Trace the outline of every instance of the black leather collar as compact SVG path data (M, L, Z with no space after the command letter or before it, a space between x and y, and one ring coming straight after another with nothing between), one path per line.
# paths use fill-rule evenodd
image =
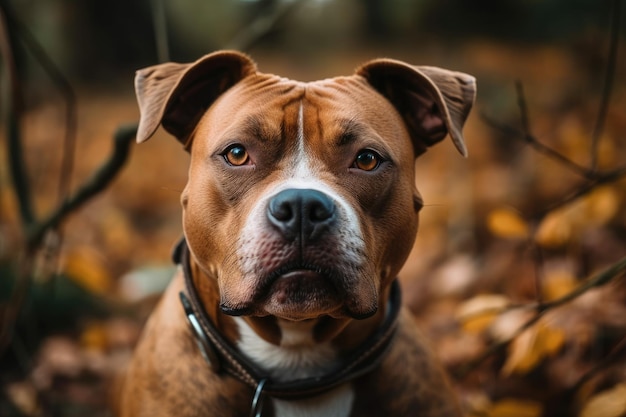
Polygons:
M372 371L380 365L392 341L396 328L401 301L400 287L397 279L393 281L386 315L379 329L358 348L346 356L342 364L336 371L319 377L305 378L284 382L274 381L262 370L245 357L220 334L208 317L202 305L192 280L189 259L190 253L184 238L174 250L173 258L176 263L182 265L186 291L180 293L181 302L200 351L206 361L214 372L230 374L255 391L251 409L251 416L259 416L264 396L287 400L301 399L316 396Z

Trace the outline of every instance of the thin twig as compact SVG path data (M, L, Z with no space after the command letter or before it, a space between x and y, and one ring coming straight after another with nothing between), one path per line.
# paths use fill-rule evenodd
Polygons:
M36 221L25 162L23 155L21 133L19 124L22 116L23 106L23 101L19 71L19 63L16 58L16 40L14 36L14 20L10 9L3 2L0 6L0 49L6 70L6 82L9 93L6 99L6 113L4 117L6 121L8 154L8 166L15 191L22 224L24 229L28 228Z
M517 80L515 84L517 96L517 101L520 112L520 119L525 140L528 142L533 142L534 138L531 132L529 119L528 110L524 93L523 85L521 81Z
M31 258L48 231L57 227L70 214L96 194L105 188L114 178L126 161L137 130L137 124L118 128L114 138L114 149L108 160L97 170L93 177L84 183L72 197L67 199L57 209L41 222L36 223L28 230L26 251L22 253L23 259L19 259L16 263L17 267L15 284L8 304L5 309L0 328L0 357L12 339L15 323L31 284L32 266Z
M0 52L2 56L6 75L5 83L9 94L4 97L6 113L4 117L6 121L7 129L8 164L18 204L23 229L27 230L36 220L33 207L23 154L19 124L23 109L23 100L20 80L18 75L19 64L16 60L15 54L16 39L14 38L13 21L10 11L3 2L0 6ZM17 262L17 264L10 302L5 307L3 313L0 317L0 357L5 350L12 338L15 321L31 284L30 275L31 262Z
M547 214L567 205L568 204L588 194L601 185L612 183L620 180L626 177L626 166L603 173L596 172L594 179L582 185L575 186L573 190L547 207L534 213L531 217L536 221L543 219Z
M530 145L534 150L543 155L556 161L573 172L585 178L589 178L593 176L589 169L571 160L557 151L540 142L539 140L529 133L522 132L512 127L501 123L495 120L486 114L481 115L483 121L493 128L512 138L522 139L526 143Z
M137 124L120 127L115 134L114 139L114 148L112 153L108 160L97 170L93 176L80 186L74 195L66 200L52 213L29 230L27 238L27 246L32 249L36 247L40 244L43 237L49 229L57 227L67 216L78 208L96 194L104 189L114 178L127 160L132 142L136 134L137 128Z
M586 179L585 183L577 186L563 197L558 200L547 207L536 212L531 215L531 219L538 221L544 218L547 214L572 202L594 190L597 186L615 182L626 176L626 165L609 171L601 172L597 170L593 171L578 164L572 161L558 152L544 145L528 132L522 132L517 129L494 120L490 116L483 114L482 119L490 126L508 136L514 138L522 139L534 149L538 152L558 162Z
M59 203L68 197L71 179L73 171L73 165L75 149L77 124L76 95L68 79L64 76L59 68L52 60L28 28L19 21L14 18L14 25L20 37L25 43L29 51L33 55L50 78L59 91L66 103L65 120L65 132L63 146L63 155L58 192Z
M611 31L608 58L605 73L603 91L598 114L591 138L591 159L590 168L591 172L596 172L598 163L599 143L603 132L606 119L613 86L617 63L617 55L620 36L621 4L621 0L613 0L611 14Z
M626 335L609 351L609 353L583 375L573 386L568 389L568 392L574 394L586 383L599 372L615 362L614 361L618 356L626 351Z
M494 343L488 347L477 357L457 369L453 372L457 379L462 379L479 366L490 357L505 348L517 337L527 329L535 324L549 311L565 304L571 302L593 288L600 287L612 281L612 280L626 272L626 257L624 257L591 278L569 293L562 297L552 301L543 303L533 303L524 305L521 307L535 310L536 314L519 327L511 337Z
M588 291L593 288L600 287L610 282L621 274L626 270L626 257L624 257L583 283L566 295L552 301L537 305L538 311L541 313L558 307L568 303L574 300Z
M165 9L164 0L152 0L151 3L153 23L158 63L164 63L170 60L168 37L166 13Z
M271 31L281 19L297 8L305 0L296 0L296 1L272 3L274 5L272 10L257 16L255 20L245 26L244 30L240 31L230 42L228 42L224 49L231 49L243 51L247 51L265 35Z
M31 32L23 23L14 18L14 25L15 29L29 51L41 66L44 71L50 78L53 84L57 88L65 102L65 131L63 140L61 166L57 191L57 204L59 205L68 198L71 187L71 179L73 175L76 145L77 123L77 114L76 95L70 83ZM55 266L58 261L58 255L64 237L61 229L57 227L55 239L45 242L55 241L54 245L46 244L52 251L52 261Z

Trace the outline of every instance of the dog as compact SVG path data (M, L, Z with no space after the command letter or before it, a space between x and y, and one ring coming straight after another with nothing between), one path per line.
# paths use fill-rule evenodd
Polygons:
M189 177L181 196L184 237L173 253L180 268L150 317L126 373L120 401L120 416L273 416L277 417L418 416L460 416L461 410L441 367L430 353L402 302L397 276L414 243L422 199L415 186L414 159L448 135L462 156L467 154L462 129L476 96L475 78L469 75L429 66L414 66L392 59L375 59L359 67L353 75L305 83L259 72L253 59L236 51L218 51L189 64L166 63L137 71L135 85L140 114L137 142L147 141L161 125L190 152Z

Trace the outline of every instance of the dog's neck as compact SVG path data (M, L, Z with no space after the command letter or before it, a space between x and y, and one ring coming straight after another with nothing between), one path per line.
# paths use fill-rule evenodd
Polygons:
M217 279L198 265L191 256L190 265L191 278L207 316L218 330L229 342L260 367L271 373L284 371L285 378L291 377L295 379L314 375L308 375L307 369L314 369L313 373L325 373L332 367L335 358L346 352L352 351L370 337L378 328L385 315L385 305L389 295L388 291L382 294L380 304L376 314L364 320L344 319L325 317L303 321L293 321L281 319L272 316L260 317L232 317L223 313L219 307L219 293ZM286 365L273 366L272 356L283 358Z
M180 298L199 347L209 366L219 372L224 364L230 369L229 373L255 390L254 399L251 404L251 411L254 415L264 407L257 399L270 395L276 417L294 416L309 417L344 417L349 414L354 397L352 380L373 370L380 364L393 338L400 306L400 294L397 282L393 283L390 291L385 292L376 314L364 320L323 318L300 321L293 321L272 317L231 317L220 311L217 279L201 267L194 261L183 239L175 252L174 257L182 266L187 296L181 291ZM228 363L222 364L218 355L224 355ZM210 343L218 344L211 347Z

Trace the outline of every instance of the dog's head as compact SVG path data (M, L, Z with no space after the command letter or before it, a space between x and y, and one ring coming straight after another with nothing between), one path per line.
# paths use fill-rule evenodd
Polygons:
M417 67L389 59L372 60L356 70L355 75L305 83L257 72L255 63L238 52L217 52L190 64L167 63L137 72L136 88L141 115L137 139L140 143L150 138L160 124L191 151L190 177L182 196L184 232L195 261L204 272L217 279L222 311L230 315L273 316L293 321L328 316L335 318L364 318L376 313L381 293L397 275L414 242L422 200L414 184L414 158L448 135L461 154L467 154L461 130L475 98L474 77L433 67Z

